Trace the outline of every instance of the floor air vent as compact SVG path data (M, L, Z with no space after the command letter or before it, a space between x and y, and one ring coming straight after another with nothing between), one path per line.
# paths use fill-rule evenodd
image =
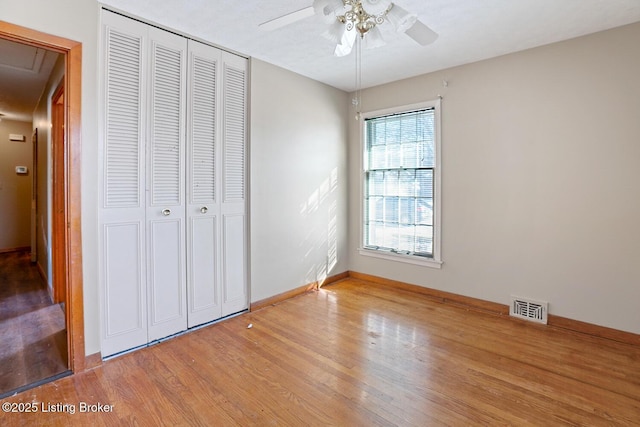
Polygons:
M547 324L548 303L519 297L511 296L510 315L516 317L539 323Z

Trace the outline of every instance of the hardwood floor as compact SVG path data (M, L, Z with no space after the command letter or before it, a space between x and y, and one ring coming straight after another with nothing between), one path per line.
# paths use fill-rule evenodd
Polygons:
M182 335L153 346L106 361L97 368L41 386L2 401L2 409L36 409L36 413L0 413L2 426L35 425L262 425L414 426L439 425L581 425L640 425L640 347L436 303L420 294L352 279L348 279L316 291ZM92 408L104 412L81 412L89 405L99 405Z
M59 304L52 304L46 288L35 266L30 263L28 252L0 253L0 396L13 390L65 372L67 368L66 337L64 313Z

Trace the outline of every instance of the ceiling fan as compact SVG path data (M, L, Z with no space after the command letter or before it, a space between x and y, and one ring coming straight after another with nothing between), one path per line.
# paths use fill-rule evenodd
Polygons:
M418 19L416 14L407 11L389 0L314 0L313 5L284 15L260 24L259 28L266 31L275 30L316 14L330 26L322 35L337 44L334 52L335 56L347 56L351 51L358 35L363 39L365 47L374 48L385 44L378 26L386 22L390 23L396 31L404 33L421 45L425 46L435 41L438 35Z

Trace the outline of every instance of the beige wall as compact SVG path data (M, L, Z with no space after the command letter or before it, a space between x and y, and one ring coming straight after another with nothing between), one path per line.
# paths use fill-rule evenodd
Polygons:
M347 100L347 93L255 59L252 62L251 104L251 298L253 302L308 284L322 281L325 277L346 271L347 265L346 237L347 213Z
M365 111L429 100L442 94L442 256L444 263L440 270L368 258L355 253L359 243L359 145L356 122L350 124L350 269L508 305L510 294L549 301L549 313L640 334L640 269L637 262L640 257L640 63L640 23L613 30L373 88L362 93Z
M32 127L30 122L13 121L4 119L0 123L0 251L13 249L30 247L31 231L31 191L33 174L32 163ZM25 136L24 142L9 141L9 134L16 134ZM29 174L17 174L15 170L16 166L26 166Z
M257 61L252 61L251 164L251 248L252 302L303 285L311 278L321 276L329 258L329 240L336 240L338 262L327 274L348 268L499 302L506 302L510 292L550 300L552 313L639 333L640 315L634 304L640 299L638 261L639 171L639 66L636 46L640 37L638 25L364 91L366 109L422 101L443 93L443 190L443 270L433 270L362 258L356 255L358 220L358 143L348 111L349 97L339 91ZM83 0L0 2L0 20L82 42L82 224L86 354L100 352L97 219L98 115L99 2ZM345 135L350 123L349 162L347 166ZM442 77L451 80L448 90L441 87ZM345 205L347 179L351 201ZM348 225L350 247L345 245ZM331 178L337 169L335 185Z

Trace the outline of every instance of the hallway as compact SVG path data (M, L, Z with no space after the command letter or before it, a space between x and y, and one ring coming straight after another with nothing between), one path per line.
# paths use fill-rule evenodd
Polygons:
M53 304L36 266L29 261L29 252L20 252L0 253L0 397L9 392L60 374L67 371L66 331L63 307L59 304Z

